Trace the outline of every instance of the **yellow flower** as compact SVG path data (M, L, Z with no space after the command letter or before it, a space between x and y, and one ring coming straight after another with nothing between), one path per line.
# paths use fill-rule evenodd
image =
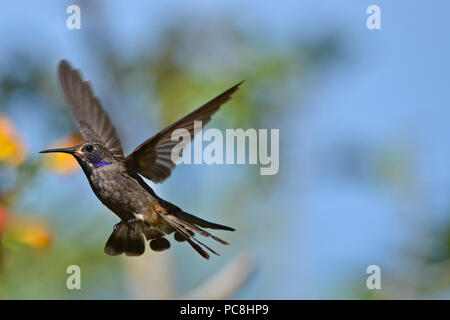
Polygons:
M5 240L7 238L9 243L20 243L35 248L44 248L49 246L52 241L52 232L46 221L42 219L37 219L30 216L20 215L16 213L8 216L9 218L7 227L3 230L5 234Z
M16 226L15 235L16 233L16 241L23 243L35 248L42 248L46 247L50 245L52 239L50 231L48 227L44 223L34 222L32 223L26 223L19 225L21 226Z
M25 160L26 156L26 152L24 143L20 137L18 132L10 119L4 115L0 115L0 161L10 166L17 167Z
M46 167L50 170L58 174L67 175L72 174L79 169L79 165L73 156L69 154L61 153L52 153L45 157L45 161ZM59 148L70 147L76 145L81 142L81 138L79 134L73 134L69 136L52 144L51 148Z

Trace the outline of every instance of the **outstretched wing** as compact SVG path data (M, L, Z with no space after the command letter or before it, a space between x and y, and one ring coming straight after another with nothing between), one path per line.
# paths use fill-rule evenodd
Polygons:
M210 121L211 117L226 101L230 99L232 94L239 88L243 81L242 81L218 96L171 125L166 128L137 147L126 159L126 163L127 167L142 175L156 183L161 182L169 176L176 165L171 159L172 149L179 143L184 143L183 147L188 141L182 140L182 142L176 141L172 141L171 136L176 129L186 129L190 134L192 142L194 135L194 121L202 121L202 125L206 124Z
M94 96L87 81L82 81L79 71L72 68L67 61L63 60L59 63L59 75L61 87L68 105L79 127L83 139L89 141L100 141L115 157L124 158L123 152L119 138L114 127L107 114L102 107L98 98Z

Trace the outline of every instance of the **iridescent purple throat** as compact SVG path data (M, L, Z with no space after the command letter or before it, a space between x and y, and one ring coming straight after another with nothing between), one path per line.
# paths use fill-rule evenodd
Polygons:
M99 155L97 154L93 154L89 156L88 159L94 166L96 168L103 167L101 166L106 166L112 164L109 162L103 161Z
M109 162L101 161L94 164L95 169L96 168L103 166L106 166L112 164Z

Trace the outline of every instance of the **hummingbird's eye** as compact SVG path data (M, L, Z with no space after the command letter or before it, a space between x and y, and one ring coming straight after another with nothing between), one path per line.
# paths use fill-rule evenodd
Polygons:
M91 152L93 150L93 146L91 145L87 145L85 149L87 152Z

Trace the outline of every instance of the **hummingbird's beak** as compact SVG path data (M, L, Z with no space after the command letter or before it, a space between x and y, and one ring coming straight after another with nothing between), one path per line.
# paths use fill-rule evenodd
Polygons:
M49 149L40 151L39 153L64 153L73 154L75 153L75 149L72 147L70 148L65 148Z

